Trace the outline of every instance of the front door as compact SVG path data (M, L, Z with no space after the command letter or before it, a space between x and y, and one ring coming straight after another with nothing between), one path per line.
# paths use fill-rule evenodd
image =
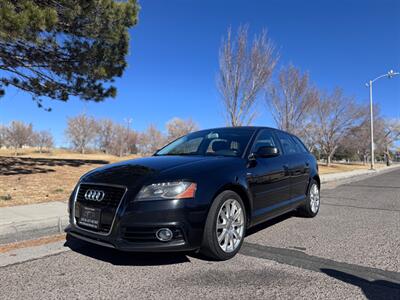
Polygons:
M252 218L255 224L279 213L283 207L283 203L290 199L290 178L288 168L289 167L283 155L282 154L276 157L264 158L257 157L253 160L249 161L247 171L247 179L253 198L253 205ZM268 129L263 129L258 135L252 146L251 153L255 153L258 148L265 146L273 146L278 148L281 154L282 152L278 143L272 131Z

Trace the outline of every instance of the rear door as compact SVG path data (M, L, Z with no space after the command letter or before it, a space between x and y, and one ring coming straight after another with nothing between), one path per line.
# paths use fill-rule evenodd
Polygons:
M304 199L306 195L306 190L308 185L310 169L309 165L310 165L308 153L304 148L300 146L299 141L295 140L297 139L286 133L277 130L277 136L280 142L284 152L287 158L289 166L289 170L291 181L290 194L290 198L295 201Z
M247 170L247 179L253 198L253 207L252 218L255 224L279 213L284 202L290 198L290 180L287 163L280 147L279 143L274 135L272 130L268 129L262 129L259 133L255 140L251 149L250 153L255 153L259 147L266 146L273 146L278 148L281 154L277 157L263 158L258 157L254 160L249 162Z

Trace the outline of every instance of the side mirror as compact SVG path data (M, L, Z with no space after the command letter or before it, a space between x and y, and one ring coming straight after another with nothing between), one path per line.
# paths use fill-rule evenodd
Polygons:
M280 155L279 150L277 147L271 146L262 146L261 148L260 146L254 154L256 157L268 158L269 157L275 157Z

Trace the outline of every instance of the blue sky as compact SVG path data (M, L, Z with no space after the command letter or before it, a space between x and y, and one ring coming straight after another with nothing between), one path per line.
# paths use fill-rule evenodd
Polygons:
M321 89L330 90L337 86L342 87L347 95L353 96L361 103L368 103L368 90L365 86L365 82L391 69L400 70L400 1L392 0L359 1L351 0L321 1L267 0L263 1L211 0L194 1L188 0L142 0L139 24L130 30L131 42L127 68L122 78L117 79L118 94L116 98L107 100L102 103L85 103L76 98L66 103L51 101L44 102L53 109L51 113L40 110L27 94L10 88L0 102L0 124L6 124L13 120L20 120L33 123L34 128L52 130L58 145L65 145L64 130L67 117L76 115L84 111L100 118L110 118L121 123L126 118L133 118L133 129L143 130L152 122L164 131L164 123L174 117L191 117L203 128L224 125L223 111L215 83L218 66L218 52L221 39L230 25L234 30L241 24L249 24L251 34L258 33L265 27L280 52L280 61L277 70L290 63L310 73L312 81ZM400 76L391 80L383 79L374 85L374 99L380 103L383 115L400 118ZM274 126L271 115L261 101L258 107L260 113L254 124Z

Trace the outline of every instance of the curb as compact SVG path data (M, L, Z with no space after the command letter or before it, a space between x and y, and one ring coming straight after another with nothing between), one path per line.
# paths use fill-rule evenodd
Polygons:
M339 173L334 173L330 174L320 175L321 180L321 184L326 188L334 188L339 185L346 184L352 182L363 180L367 178L391 172L395 170L400 169L400 164L396 164L389 167L386 167L382 169L372 170L358 170Z
M0 226L0 244L4 244L22 241L26 240L39 238L45 236L63 233L65 227L69 224L68 216L58 216L60 217L55 217L43 219L39 219L20 222L16 222Z

